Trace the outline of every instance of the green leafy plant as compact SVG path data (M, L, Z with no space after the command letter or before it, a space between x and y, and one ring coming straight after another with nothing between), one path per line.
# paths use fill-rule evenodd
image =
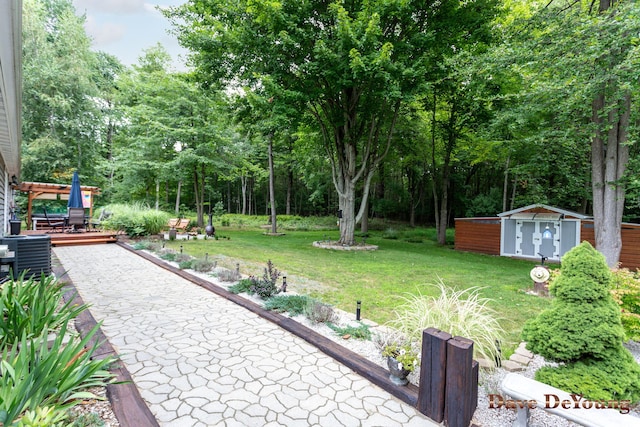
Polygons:
M363 323L358 322L357 325L353 325L339 326L327 321L326 325L335 332L339 335L343 336L348 335L353 338L365 340L371 340L371 332L369 326Z
M395 319L391 320L388 325L416 343L420 343L422 338L422 331L431 326L456 336L461 336L474 341L474 354L492 363L499 353L496 342L502 341L503 330L499 323L497 313L488 306L489 299L483 298L479 295L480 288L470 288L462 290L456 290L448 287L440 280L437 285L439 292L438 296L433 297L420 294L403 297L404 303L395 310Z
M0 365L0 423L11 425L24 410L34 410L39 407L53 405L57 408L66 409L76 404L80 399L97 397L85 391L88 387L103 386L112 380L113 375L106 370L114 358L91 359L99 343L94 338L99 326L97 324L82 340L75 337L66 342L68 322L63 322L53 343L48 343L45 335L28 339L24 335L19 342L3 350Z
M59 410L52 406L48 406L44 407L38 407L33 410L29 410L24 413L17 422L16 427L62 427L67 424L62 422L67 419L67 414L63 411Z
M175 261L177 257L177 254L174 252L165 252L160 255L160 258L167 261Z
M11 280L2 285L2 290L0 294L0 349L13 345L23 337L29 338L39 336L51 332L70 319L75 317L87 307L86 305L76 306L70 298L67 303L62 302L63 285L53 276L42 275L38 280L33 276L25 281L24 273L15 280Z
M610 292L611 274L604 257L586 241L564 254L560 275L549 285L550 294L555 297L550 308L525 324L522 334L528 349L552 361L564 363L557 367L547 367L536 372L536 379L572 393L580 394L592 399L622 399L636 401L640 398L640 367L627 349L622 346L625 336L621 321L620 310Z
M267 300L264 305L265 309L280 312L287 312L293 316L302 314L308 304L310 297L303 295L276 295Z
M187 260L185 261L181 261L178 263L178 267L183 270L192 268L193 260Z
M253 281L247 278L245 279L240 280L235 284L228 287L228 291L234 294L247 293L249 293L251 288L253 285Z

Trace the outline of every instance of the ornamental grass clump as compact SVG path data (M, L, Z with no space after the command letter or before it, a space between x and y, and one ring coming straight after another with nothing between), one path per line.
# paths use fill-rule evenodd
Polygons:
M466 337L474 342L474 352L476 357L480 357L493 364L499 355L498 342L502 341L504 332L498 321L497 313L487 305L490 300L479 296L479 288L472 288L461 290L456 290L448 287L440 280L437 286L439 290L439 295L435 297L419 294L402 297L405 302L395 312L396 318L387 323L390 327L397 330L413 342L420 343L422 338L422 331L427 328L432 327L449 333L454 336Z
M564 255L560 275L549 286L550 294L555 297L550 308L542 312L539 316L525 324L523 336L529 350L543 356L548 360L561 363L556 367L544 367L536 372L536 380L543 382L568 392L583 395L588 399L621 400L639 401L640 397L640 368L629 351L623 346L625 334L621 321L620 309L610 293L611 274L604 257L587 242L583 242Z

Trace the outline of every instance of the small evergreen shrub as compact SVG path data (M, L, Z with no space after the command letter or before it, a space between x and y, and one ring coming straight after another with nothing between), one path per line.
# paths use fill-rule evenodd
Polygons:
M371 340L371 332L368 325L358 322L358 324L354 326L354 325L339 326L327 321L326 325L340 336L348 335L354 338L364 340Z
M228 287L228 291L234 294L246 293L250 293L250 290L253 284L253 281L248 278L240 280L239 279L238 283Z
M178 266L181 270L192 269L193 260L187 260L185 261L180 261L178 264Z
M167 261L174 261L176 260L177 254L173 252L165 252L160 255L160 258Z
M304 311L304 315L310 320L314 323L326 323L333 322L337 321L338 316L335 312L333 307L330 305L314 299L309 299Z
M536 379L571 393L580 394L590 399L622 399L636 401L640 398L640 367L628 350L622 346L625 334L621 321L620 309L610 293L611 274L604 257L586 241L564 254L560 275L549 285L550 294L555 297L550 308L524 325L523 334L528 349L552 361L564 363L557 367L547 367L536 372Z
M267 300L264 305L265 309L280 312L288 312L292 316L298 315L303 313L309 301L309 297L304 295L284 295L280 294L272 297Z

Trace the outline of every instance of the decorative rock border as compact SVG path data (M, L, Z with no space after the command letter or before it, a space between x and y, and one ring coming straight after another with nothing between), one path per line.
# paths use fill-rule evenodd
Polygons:
M378 250L378 245L364 244L346 245L340 244L336 241L316 241L312 243L314 247L325 249L330 249L348 251L363 251Z

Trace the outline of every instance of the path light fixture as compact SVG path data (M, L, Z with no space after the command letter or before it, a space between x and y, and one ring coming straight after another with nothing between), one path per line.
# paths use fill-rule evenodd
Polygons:
M361 317L361 302L362 301L358 300L356 306L356 320L359 321L360 321Z
M282 292L285 293L286 293L287 289L287 280L286 276L283 276L283 283L281 289Z
M184 253L183 252L183 247L184 246L180 245L180 254Z

